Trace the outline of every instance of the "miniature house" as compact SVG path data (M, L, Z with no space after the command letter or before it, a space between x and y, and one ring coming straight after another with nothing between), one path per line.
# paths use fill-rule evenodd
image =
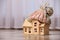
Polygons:
M33 20L30 22L26 19L24 22L23 26L24 34L35 34L44 35L49 34L49 26L44 23L41 23L37 20Z

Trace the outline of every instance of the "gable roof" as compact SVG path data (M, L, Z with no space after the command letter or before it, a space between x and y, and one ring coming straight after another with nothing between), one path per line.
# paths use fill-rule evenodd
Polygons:
M45 27L45 24L41 24L40 27Z
M29 19L25 19L23 26L28 27L32 27L31 21L30 23L28 20Z

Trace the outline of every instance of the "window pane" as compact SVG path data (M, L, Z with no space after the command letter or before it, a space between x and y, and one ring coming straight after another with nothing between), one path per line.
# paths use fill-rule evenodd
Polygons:
M37 32L37 28L34 28L34 31Z

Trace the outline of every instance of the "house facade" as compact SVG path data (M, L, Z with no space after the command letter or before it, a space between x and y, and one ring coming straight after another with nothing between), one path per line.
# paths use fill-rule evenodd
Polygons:
M32 22L30 22L26 19L23 25L23 28L24 34L37 34L42 35L49 34L49 26L44 23L41 23L37 20L32 20Z

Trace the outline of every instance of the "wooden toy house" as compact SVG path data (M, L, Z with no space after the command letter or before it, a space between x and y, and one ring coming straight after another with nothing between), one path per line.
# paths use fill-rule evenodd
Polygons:
M41 23L37 20L32 20L30 23L27 19L24 21L23 28L24 34L35 34L44 35L49 34L49 26L44 23Z

